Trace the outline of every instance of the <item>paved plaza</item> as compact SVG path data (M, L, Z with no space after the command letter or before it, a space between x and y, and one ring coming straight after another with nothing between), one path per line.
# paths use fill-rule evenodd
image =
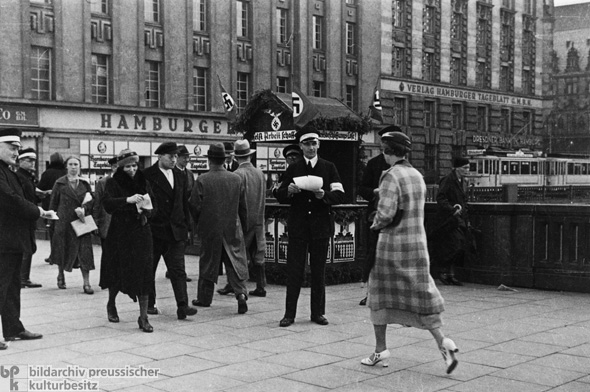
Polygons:
M39 249L33 260L32 279L43 284L41 289L22 289L22 320L28 330L45 334L42 340L11 342L8 349L0 352L0 365L6 369L14 365L28 369L15 376L21 390L28 390L27 377L33 369L123 369L127 367L160 369L157 377L88 378L103 391L151 392L160 391L215 391L242 392L401 391L526 392L531 391L590 392L590 295L522 289L503 291L496 287L470 284L463 287L439 287L446 301L444 332L460 347L459 365L452 375L446 375L443 361L430 334L426 331L396 326L388 327L388 346L392 354L389 367L365 367L359 361L374 350L374 337L368 309L357 304L365 293L359 283L327 287L327 327L309 322L309 288L303 289L295 325L281 329L278 324L283 315L285 287L269 285L267 298L250 297L248 314L238 315L236 298L216 294L211 308L200 308L196 316L178 321L171 285L164 275L165 267L162 261L156 277L160 315L149 317L155 331L150 334L137 329L138 305L124 295L118 297L119 323L109 323L106 316L107 292L98 288L100 248L95 246L97 269L90 274L95 295L83 294L81 274L76 270L66 276L67 290L59 290L56 285L57 267L44 263L49 249L47 241L38 241ZM196 298L198 258L187 256L187 271L194 280L188 284L190 299ZM0 390L4 392L8 379L0 377ZM70 376L67 380L82 382L85 378ZM43 377L29 377L29 382L42 381ZM50 381L64 381L58 377Z

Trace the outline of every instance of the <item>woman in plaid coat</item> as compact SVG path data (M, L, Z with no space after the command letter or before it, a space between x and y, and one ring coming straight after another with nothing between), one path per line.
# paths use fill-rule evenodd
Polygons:
M380 231L377 245L375 264L370 274L368 302L376 339L376 351L361 362L365 365L373 366L381 361L385 367L390 353L386 345L386 334L387 324L399 324L429 330L435 339L447 366L447 373L451 373L458 364L454 354L459 350L451 339L445 338L441 330L442 323L440 315L444 310L444 301L429 273L429 258L424 223L424 208L426 187L421 174L405 160L405 156L411 149L411 142L408 136L400 132L388 132L381 137L385 147L384 155L391 168L383 172L380 182L377 210L371 229Z

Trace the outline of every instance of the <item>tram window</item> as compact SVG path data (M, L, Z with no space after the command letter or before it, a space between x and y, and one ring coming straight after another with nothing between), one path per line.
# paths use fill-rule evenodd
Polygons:
M530 170L531 174L538 174L538 162L531 162L531 165Z
M574 174L574 163L572 162L568 162L567 165L567 174L570 175Z
M581 173L582 175L586 175L588 172L587 167L588 169L588 165L586 164L581 164Z
M499 163L498 161L492 161L493 165L492 175L493 174L498 174L499 170L498 171Z
M520 162L516 161L511 161L510 164L510 174L519 174L519 167Z
M530 162L521 162L521 171L520 173L524 175L525 174L531 174L530 171Z
M502 173L500 174L508 174L509 172L509 166L508 162L503 162L505 161L501 162L501 167Z
M477 172L478 174L482 174L483 172L483 162L481 161L479 161L477 167Z
M576 164L574 167L574 174L579 175L581 174L581 164Z
M484 174L489 174L489 163L491 163L487 160L485 160L484 163Z
M473 162L470 162L470 169L469 167L470 172L474 173L477 172L477 161Z

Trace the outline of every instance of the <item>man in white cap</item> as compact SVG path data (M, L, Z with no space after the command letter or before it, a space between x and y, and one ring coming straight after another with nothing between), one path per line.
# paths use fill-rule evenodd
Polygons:
M304 278L306 261L308 252L311 272L311 321L321 325L327 325L328 321L325 317L325 265L329 241L334 229L331 217L331 206L344 202L344 191L337 168L333 163L318 157L317 152L320 146L318 131L313 126L307 125L298 131L296 137L303 152L304 159L289 166L285 173L280 187L275 194L279 202L290 205L287 225L289 240L287 252L287 285L286 308L284 317L280 322L280 327L287 327L294 323L300 291ZM294 179L308 176L321 177L322 185L317 189L302 189L296 185Z
M36 188L37 180L35 174L35 168L37 157L35 150L32 148L27 148L19 151L18 164L19 167L16 173L21 181L25 198L31 202L37 204L39 200L36 194ZM33 237L33 249L32 253L24 253L21 268L21 288L38 288L43 285L30 281L30 274L33 254L34 254L36 250L35 237ZM36 230L37 225L36 221L31 221L32 230Z
M14 128L0 129L0 313L3 335L6 341L40 339L43 335L27 331L20 320L20 276L23 254L33 252L35 234L32 223L41 217L48 218L52 215L26 199L20 182L17 176L8 166L16 164L20 143L20 130ZM5 343L0 342L0 351L8 348Z

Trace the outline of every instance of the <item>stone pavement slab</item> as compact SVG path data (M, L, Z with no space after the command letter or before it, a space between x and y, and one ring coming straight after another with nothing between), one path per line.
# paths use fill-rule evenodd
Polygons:
M235 297L215 295L211 308L199 308L196 316L177 321L175 302L170 282L164 277L165 265L161 263L156 275L159 315L149 316L154 333L144 333L137 327L138 305L122 294L116 299L121 323L109 323L106 317L107 292L99 289L100 247L94 247L97 269L90 274L95 295L85 295L82 289L82 279L78 271L66 275L67 290L56 288L57 268L42 261L49 253L48 241L38 241L38 250L33 259L32 280L43 283L42 289L22 289L22 321L29 330L45 334L42 340L10 342L8 350L0 351L0 366L21 366L28 378L36 380L28 371L35 365L56 369L78 368L87 371L98 368L158 370L156 376L94 378L102 392L210 391L239 392L272 392L442 391L465 392L506 391L531 392L542 391L563 392L590 391L590 295L516 288L517 291L498 291L496 287L472 284L438 287L446 301L444 332L459 346L459 365L452 375L445 375L445 366L428 331L392 325L387 329L387 343L392 354L389 367L365 367L359 361L374 351L374 337L368 309L357 304L366 292L359 283L327 287L327 327L309 321L309 287L302 290L296 323L286 329L277 326L284 312L285 287L269 285L266 298L249 298L249 313L238 315ZM194 279L188 285L190 300L197 295L198 257L186 256L187 273ZM0 391L4 392L7 379L0 377ZM225 277L220 277L220 283L225 284ZM65 377L71 381L81 378Z

